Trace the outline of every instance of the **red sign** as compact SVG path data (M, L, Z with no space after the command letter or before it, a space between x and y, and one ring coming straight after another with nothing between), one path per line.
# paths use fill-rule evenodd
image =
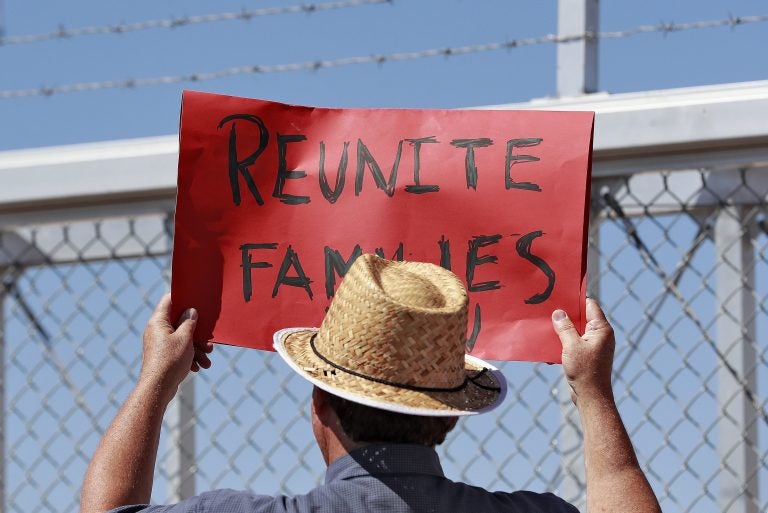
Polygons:
M319 326L339 282L356 256L374 252L385 258L433 262L454 271L468 286L471 306L467 345L473 355L490 359L560 362L562 348L549 323L552 310L563 307L578 324L583 325L586 255L585 239L591 157L592 113L538 111L334 109L292 106L273 102L185 91L183 98L172 282L174 316L192 305L200 311L196 335L207 340L260 349L272 349L272 333L281 328Z

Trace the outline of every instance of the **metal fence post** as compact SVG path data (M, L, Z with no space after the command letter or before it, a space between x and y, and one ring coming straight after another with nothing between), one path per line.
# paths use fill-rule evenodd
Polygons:
M7 511L6 502L6 483L5 479L6 459L6 407L5 382L6 378L5 367L5 319L4 315L5 311L5 302L7 295L7 289L1 285L4 281L0 280L0 462L4 462L0 466L0 512ZM4 276L5 269L0 266L0 278Z
M597 40L586 35L598 32L599 22L599 0L558 0L558 37L579 36L573 41L557 44L557 96L577 96L597 91ZM566 380L562 378L560 386L562 425L558 438L559 447L562 455L561 470L563 476L560 491L561 495L581 508L584 503L585 477L580 422L575 406L571 402L570 388ZM590 207L591 215L587 269L589 280L588 291L591 296L596 297L599 287L599 224L596 219L596 211Z
M758 513L758 491L757 414L752 401L756 395L756 372L757 358L755 347L754 251L752 238L747 227L747 207L729 206L721 209L715 222L715 240L718 262L716 274L717 327L717 348L721 360L718 369L718 450L720 461L720 487L719 506L722 513Z
M598 42L594 36L599 30L599 0L558 0L558 36L562 37L576 36L576 40L563 42L557 45L557 96L576 96L597 91L598 85Z
M195 418L195 391L194 374L190 373L180 386L173 402L169 405L165 418L170 429L168 439L169 449L167 453L166 468L168 473L167 494L168 503L174 503L195 495L196 488L195 483L196 466L195 457L196 453ZM164 226L164 231L171 247L174 235L174 215L172 211L165 215ZM170 275L165 280L170 285Z
M5 35L5 9L4 0L0 0L0 37L6 36Z
M562 497L572 503L581 510L585 505L585 494L586 482L583 449L583 439L578 411L571 401L571 389L564 377L560 382L561 411L563 424L559 434L559 448L562 455L561 470L563 477L559 492ZM590 209L590 221L588 235L587 270L587 296L598 299L600 285L599 214L599 209L593 204Z
M194 406L195 396L194 375L189 375L182 383L173 402L169 406L165 417L167 424L170 428L168 435L169 448L164 463L168 478L167 502L174 503L195 495L195 431Z

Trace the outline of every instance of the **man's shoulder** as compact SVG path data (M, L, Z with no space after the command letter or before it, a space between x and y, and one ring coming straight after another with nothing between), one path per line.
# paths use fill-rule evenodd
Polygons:
M200 508L194 513L283 513L303 511L302 507L298 504L304 496L300 495L294 496L280 495L282 494L270 495L258 494L250 491L227 489L220 489L204 493L198 496L200 500Z
M204 492L174 504L164 505L140 505L124 506L110 511L109 513L238 513L252 513L288 511L285 506L286 497L282 496L259 495L246 491L227 489L218 489Z
M115 509L112 513L276 513L289 512L354 510L359 507L374 511L433 511L438 504L443 511L500 511L534 513L578 513L577 509L554 494L525 491L505 492L492 492L462 483L455 483L454 491L443 496L430 494L407 497L409 494L385 494L347 483L343 485L326 485L313 489L306 495L292 496L255 494L248 491L221 489L203 493L173 505L157 506L131 506Z
M450 484L442 489L441 494L442 498L450 504L462 504L479 506L475 511L491 511L540 513L579 513L577 508L554 493L548 492L541 493L526 490L508 491L490 491L482 487L472 485L459 481L445 480Z
M435 511L454 512L484 512L488 511L514 513L578 513L578 509L553 493L539 493L525 490L508 492L502 491L490 491L484 488L438 476L390 475L333 482L313 489L305 498L314 504L326 502L362 507L366 511L409 512ZM359 509L348 509L355 512Z
M173 505L157 506L131 506L114 510L110 513L302 513L312 511L373 511L402 512L441 511L453 512L476 511L493 511L515 513L578 513L577 509L554 494L525 491L505 492L491 492L482 488L442 479L443 486L423 488L409 479L397 479L377 487L375 482L364 480L343 481L319 486L304 495L289 496L281 495L263 495L241 490L220 489L202 493Z
M548 512L578 513L578 509L574 506L560 497L550 492L541 493L524 490L510 492L492 492L492 495L502 502L508 502L512 503L522 511L537 512Z

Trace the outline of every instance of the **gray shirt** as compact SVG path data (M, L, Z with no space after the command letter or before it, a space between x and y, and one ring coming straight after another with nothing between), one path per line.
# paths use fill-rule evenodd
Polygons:
M204 493L174 505L158 506L129 506L116 509L112 513L132 513L140 511L148 513L352 513L372 512L403 513L499 512L512 513L578 513L577 509L553 494L547 493L542 494L525 491L508 492L490 492L481 488L451 481L445 477L436 452L428 447L413 445L369 445L334 461L327 469L324 483L303 496L270 496L223 489Z

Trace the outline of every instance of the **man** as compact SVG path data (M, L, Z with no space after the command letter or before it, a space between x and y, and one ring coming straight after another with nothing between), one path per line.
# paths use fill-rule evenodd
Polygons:
M100 512L115 508L122 512L348 512L574 512L575 508L551 494L491 492L444 478L434 448L455 425L457 417L487 411L502 402L506 385L500 373L489 364L464 354L468 299L462 283L448 271L432 264L386 261L370 254L358 258L343 280L319 329L293 328L275 333L275 348L290 367L315 385L311 404L312 430L328 467L325 484L299 497L275 497L228 490L211 491L172 506L148 506L163 412L189 370L210 367L211 343L193 343L196 311L187 309L175 330L169 321L170 297L163 298L149 322L144 337L144 354L139 381L105 434L85 476L80 509L84 513ZM640 467L618 413L611 390L611 369L614 346L613 332L596 302L587 300L587 331L581 337L563 310L556 310L551 317L563 344L563 365L584 429L588 511L593 512L660 512L659 505Z

